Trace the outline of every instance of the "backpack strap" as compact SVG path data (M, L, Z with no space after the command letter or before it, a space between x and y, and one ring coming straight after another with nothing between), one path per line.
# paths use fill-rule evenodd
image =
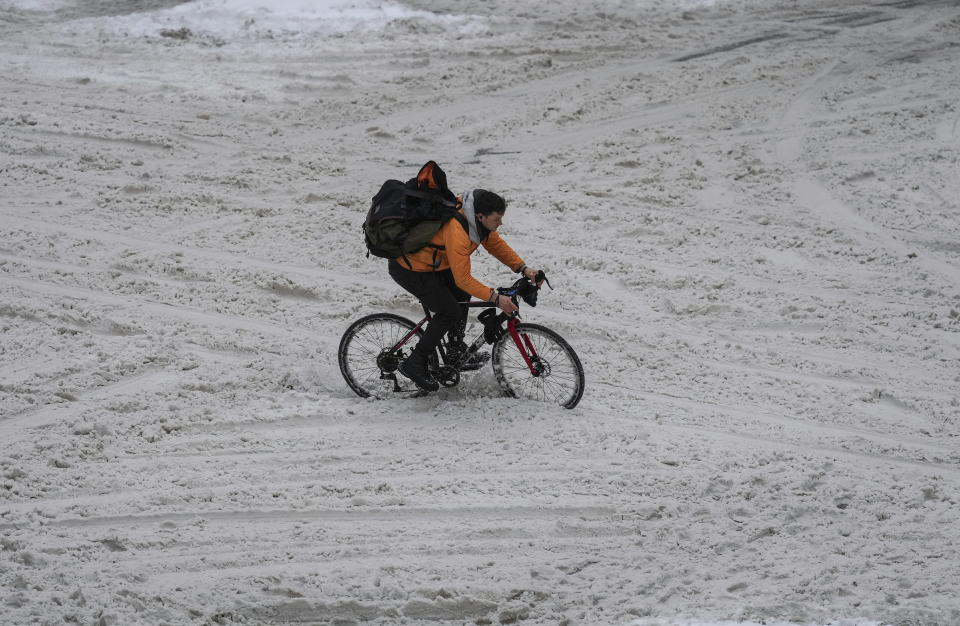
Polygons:
M439 253L441 251L445 251L445 246L431 243L427 243L425 247L430 247L434 249L431 265L434 267L434 272L440 263L438 259ZM463 214L458 212L451 217L454 219L468 232L468 223L466 218Z
M452 216L452 219L454 219L467 231L468 227L468 223L465 217L461 213L457 213ZM427 243L425 247L430 247L435 249L438 251L445 250L445 246L431 243Z

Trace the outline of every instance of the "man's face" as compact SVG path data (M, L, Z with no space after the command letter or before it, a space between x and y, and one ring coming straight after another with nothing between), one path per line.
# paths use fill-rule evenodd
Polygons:
M502 223L504 214L493 212L488 214L478 214L477 220L489 231L496 231Z

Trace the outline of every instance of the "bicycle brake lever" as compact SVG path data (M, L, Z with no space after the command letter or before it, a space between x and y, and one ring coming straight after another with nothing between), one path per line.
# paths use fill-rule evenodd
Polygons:
M539 287L540 282L545 282L550 289L553 290L553 288L546 276L544 271L540 270L535 277L534 283Z

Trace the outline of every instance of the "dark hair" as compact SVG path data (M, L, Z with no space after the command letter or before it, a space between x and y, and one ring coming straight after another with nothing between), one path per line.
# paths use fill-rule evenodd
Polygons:
M476 189L473 194L474 200L474 213L486 215L492 213L505 213L506 207L506 202L499 194L482 189Z

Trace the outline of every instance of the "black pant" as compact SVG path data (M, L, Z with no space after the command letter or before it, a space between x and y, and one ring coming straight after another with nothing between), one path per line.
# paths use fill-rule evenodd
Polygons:
M462 340L465 329L468 308L460 306L458 302L469 301L470 295L457 286L450 269L432 272L417 272L405 268L392 259L389 263L389 273L395 282L417 298L433 313L432 320L428 324L415 350L425 357L431 355L444 335L449 332L457 340Z

